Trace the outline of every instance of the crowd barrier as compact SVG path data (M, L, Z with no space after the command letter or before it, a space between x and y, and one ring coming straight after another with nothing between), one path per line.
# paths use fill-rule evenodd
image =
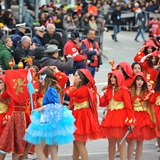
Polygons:
M130 27L130 28L134 28L135 26L135 14L134 12L122 11L121 12L121 26L125 28L126 28L126 27L129 23ZM111 19L111 15L113 11L114 10L109 10L106 16L106 22L105 26L108 27L113 27L113 25ZM146 24L148 24L148 21L154 17L156 15L160 20L160 13L157 13L145 12L146 14L146 22L147 20Z

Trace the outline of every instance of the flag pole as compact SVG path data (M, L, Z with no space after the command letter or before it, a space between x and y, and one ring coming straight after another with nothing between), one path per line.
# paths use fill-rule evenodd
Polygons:
M29 84L27 84L30 97L30 102L32 111L34 110L34 106L33 103L34 105L33 100L33 96L32 98L33 93L35 93L34 87L32 83L32 76L30 70L29 68L27 77L28 83Z

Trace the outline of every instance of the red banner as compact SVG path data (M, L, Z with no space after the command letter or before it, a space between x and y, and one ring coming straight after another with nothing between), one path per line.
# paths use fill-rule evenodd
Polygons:
M17 70L6 70L5 73L5 80L7 91L7 92L13 99L15 101L19 103L23 103L24 102L29 98L29 94L27 86L28 80L27 81L28 70L26 69L21 69Z

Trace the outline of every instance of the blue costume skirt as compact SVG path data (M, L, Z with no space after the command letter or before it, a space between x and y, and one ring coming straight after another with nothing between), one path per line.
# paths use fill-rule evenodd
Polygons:
M73 134L76 128L75 129L74 122L75 120L70 110L69 110L64 106L60 104L56 103L46 104L44 110L40 112L37 111L39 110L35 110L31 116L31 121L32 121L28 128L26 129L26 133L24 137L24 140L28 141L29 143L37 145L37 144L41 144L42 140L43 141L48 145L60 145L69 143L73 141L75 139L74 138Z

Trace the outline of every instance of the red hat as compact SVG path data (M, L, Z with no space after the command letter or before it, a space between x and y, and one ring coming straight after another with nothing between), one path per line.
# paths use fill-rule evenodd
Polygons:
M157 48L157 47L153 41L151 40L149 40L145 45L145 47L152 47Z
M89 70L85 69L79 69L86 77L89 81L87 85L87 87L91 88L92 87L94 86L95 82L95 81Z
M121 66L127 75L128 75L131 79L133 75L133 71L130 64L126 62L122 62L118 64L116 68L118 68L118 66Z
M45 70L45 69L49 67L47 66L45 66L40 70L39 71L37 74L39 74Z
M108 74L108 79L109 79L111 74L113 74L115 77L116 75L117 81L118 86L123 86L124 80L124 76L122 72L118 70L114 70L116 71L113 71L109 73ZM109 83L109 80L108 81Z
M133 78L132 83L132 85L135 80L137 76L141 76L146 83L146 85L148 81L144 73L143 72L139 72L135 74Z

